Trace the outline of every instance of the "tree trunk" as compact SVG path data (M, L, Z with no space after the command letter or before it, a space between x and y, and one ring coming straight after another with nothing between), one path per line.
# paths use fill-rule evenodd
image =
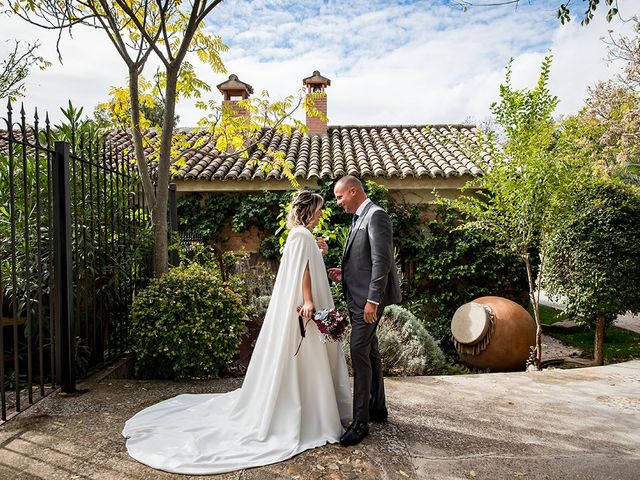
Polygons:
M530 259L528 255L524 255L523 257L526 267L529 286L529 297L533 308L535 323L536 321L536 335L535 346L534 365L537 370L541 370L541 352L542 344L541 339L542 335L542 331L539 312L539 303L538 298L535 294L535 288L536 286L531 265Z
M139 87L138 83L139 79L138 67L134 65L129 65L129 89L131 108L131 129L134 147L134 151L146 201L149 212L152 212L155 204L155 193L144 151L140 121Z
M166 70L167 74L165 92L166 103L164 112L158 164L156 190L156 202L152 215L154 246L154 276L159 277L168 271L168 229L167 223L168 197L168 190L170 174L170 155L173 132L173 121L175 113L176 91L178 72L179 67L171 65Z
M603 349L604 341L606 330L606 322L604 316L598 315L596 319L595 339L594 346L594 365L601 366L604 364L604 360Z

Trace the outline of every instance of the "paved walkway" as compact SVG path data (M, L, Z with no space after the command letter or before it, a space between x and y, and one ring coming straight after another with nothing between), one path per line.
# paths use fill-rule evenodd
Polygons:
M640 315L635 315L627 314L618 316L613 325L640 335ZM544 292L541 292L540 299L540 304L552 307L560 310L564 309L564 304L560 301L551 301Z
M331 445L306 452L286 462L216 477L223 479L443 479L537 479L615 480L638 479L640 461L640 360L592 368L521 373L456 376L391 378L386 381L390 416L389 424L373 426L371 435L359 446L347 448ZM120 432L126 419L142 408L179 393L225 392L241 386L241 378L196 382L153 382L106 380L80 384L89 391L76 397L54 395L42 401L0 428L0 479L181 479L190 478L152 470L128 458Z

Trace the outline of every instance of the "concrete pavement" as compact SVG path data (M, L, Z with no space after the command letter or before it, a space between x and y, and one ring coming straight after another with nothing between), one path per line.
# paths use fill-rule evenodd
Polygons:
M359 446L348 448L331 445L309 451L280 464L218 476L222 479L471 479L589 479L636 480L640 469L640 360L592 368L521 373L428 377L390 378L386 380L390 419L388 424L373 425L371 435ZM126 419L142 408L179 393L224 392L240 387L242 379L222 379L197 382L146 382L126 380L96 380L79 385L89 391L76 397L52 395L9 422L0 427L0 479L149 479L190 478L153 470L129 458L120 432Z

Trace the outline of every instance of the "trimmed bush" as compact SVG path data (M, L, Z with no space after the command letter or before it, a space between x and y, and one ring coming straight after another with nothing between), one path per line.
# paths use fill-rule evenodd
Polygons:
M547 251L547 268L544 285L550 292L563 296L567 306L567 314L578 314L584 322L595 328L594 361L599 365L604 364L603 345L606 329L616 317L629 311L636 313L640 311L640 296L637 289L640 284L640 195L637 189L618 181L595 179L577 187L562 213L556 220Z
M253 297L250 300L250 304L249 308L250 312L250 316L254 319L262 323L266 315L270 301L271 297L270 295L261 295L263 296Z
M182 267L176 267L162 277L153 280L150 285L137 296L132 307L132 326L131 335L133 350L136 356L136 375L143 378L182 379L194 377L218 376L221 370L237 353L245 327L246 308L238 287L221 281L215 272L195 264Z
M383 366L383 373L388 376L441 374L448 371L445 355L436 342L427 331L420 320L413 315L409 310L396 305L391 305L386 307L378 327L377 333ZM343 337L343 346L349 365L351 366L349 347L350 328Z
M446 367L445 356L435 340L428 332L420 320L408 310L396 305L386 307L378 328L379 345L383 361L383 367L385 375L414 375L437 374L442 373Z

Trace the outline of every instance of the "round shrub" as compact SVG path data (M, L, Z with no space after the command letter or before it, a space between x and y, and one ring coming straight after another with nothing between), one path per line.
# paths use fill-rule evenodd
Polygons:
M246 308L237 287L221 281L215 272L195 264L175 268L161 278L154 279L148 287L138 294L133 304L131 313L132 323L131 333L132 349L136 356L136 374L142 378L182 379L186 378L219 375L221 368L227 364L237 352L245 327Z
M564 297L567 313L579 315L584 322L595 328L594 359L596 364L603 365L603 346L606 329L618 315L628 312L635 313L640 312L640 296L637 289L640 284L640 195L637 189L617 181L598 179L577 186L564 209L556 220L547 251L547 266L545 285L550 292Z
M435 340L427 331L421 322L407 309L395 305L391 305L386 307L377 329L377 333L383 366L383 373L388 376L399 375L417 375L438 374L447 372L447 366L445 356ZM350 329L344 336L344 348L348 363L350 364L349 343Z
M442 373L446 366L445 356L437 343L418 319L408 310L396 305L386 307L378 328L379 347L383 360L384 373L388 375L421 375Z

